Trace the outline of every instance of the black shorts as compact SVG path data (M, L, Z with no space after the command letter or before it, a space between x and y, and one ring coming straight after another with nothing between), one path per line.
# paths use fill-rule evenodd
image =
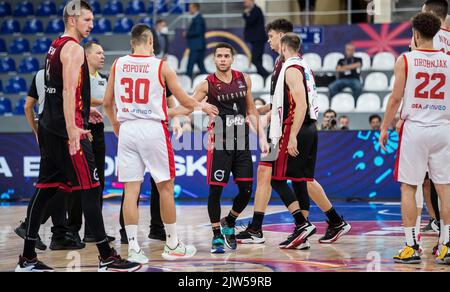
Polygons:
M317 156L318 140L318 134L315 122L311 122L309 123L304 123L297 136L297 147L299 154L296 158L291 156L287 153L287 149L291 128L290 124L284 127L283 135L280 141L280 150L277 159L272 164L272 180L290 180L295 182L306 181L314 181L315 169ZM270 162L264 165L270 166Z
M235 182L246 181L253 182L253 165L252 156L250 150L219 150L213 149L208 151L207 160L207 183L210 185L227 186L230 177L230 173L232 173Z
M39 127L38 135L41 158L40 163L40 168L38 181L36 187L39 188L59 188L66 192L70 192L78 190L87 190L96 188L100 185L98 175L97 169L92 149L91 143L87 138L80 140L80 151L75 155L71 156L69 152L69 146L68 139L56 135L48 131L42 127Z

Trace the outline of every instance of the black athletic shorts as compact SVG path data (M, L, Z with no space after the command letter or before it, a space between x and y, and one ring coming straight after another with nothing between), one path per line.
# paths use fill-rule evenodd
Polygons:
M215 143L215 135L209 133L209 140L207 156L207 183L210 185L227 186L231 172L235 182L245 181L252 182L253 180L253 164L251 152L248 147L248 142L244 148L246 150L225 150L225 146L221 149L217 149L214 147ZM236 145L235 149L238 149Z
M100 186L97 169L91 143L87 138L80 140L80 151L75 155L71 156L69 152L69 146L68 139L56 135L48 131L40 126L38 133L39 144L41 156L39 176L36 188L59 188L66 192L70 192L78 190L88 190Z
M318 134L315 122L310 122L308 123L304 123L297 136L297 147L299 154L297 157L293 157L288 154L287 149L291 129L291 125L285 125L282 138L280 140L280 150L277 159L271 163L267 161L261 165L272 166L272 180L290 180L295 182L306 181L314 181L315 169L317 156L318 140Z

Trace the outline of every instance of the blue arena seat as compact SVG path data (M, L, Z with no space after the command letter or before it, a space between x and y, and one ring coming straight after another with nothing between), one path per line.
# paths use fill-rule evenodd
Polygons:
M96 0L90 0L89 3L91 6L93 10L94 15L101 14L102 14L102 10L100 2Z
M118 20L115 25L114 30L115 33L129 33L131 30L134 24L133 20L129 18L125 17L124 18L118 19Z
M52 40L46 37L41 37L43 38L36 39L36 40L32 47L31 52L34 54L46 54L52 42Z
M14 109L13 112L14 115L23 115L25 114L25 110L24 108L26 100L26 99L22 97L18 100L17 101Z
M151 0L148 4L147 12L148 14L153 15L154 9L154 2L152 1Z
M94 20L94 27L92 33L103 33L112 32L112 26L110 20L106 18L102 18Z
M16 65L15 60L9 57L2 57L4 58L0 58L0 73L4 73L15 72L16 70Z
M5 40L1 39L0 40L0 53L6 52L6 44Z
M23 59L22 60L19 66L19 73L22 74L26 74L35 72L39 71L40 67L39 60L34 57L30 56Z
M8 80L8 84L6 86L4 90L4 93L9 94L16 94L27 91L27 86L26 81L24 78L17 76Z
M159 14L168 13L169 9L168 8L167 1L163 0L158 0L157 5L157 14Z
M8 20L4 20L0 29L0 33L3 34L10 34L17 33L21 32L21 28L20 23L17 19L6 19Z
M57 10L56 5L53 1L48 0L44 0L46 1L41 2L36 11L36 16L39 16L43 17L55 15L57 14Z
M23 34L30 34L43 33L44 30L42 21L38 19L28 19L22 31Z
M147 25L151 27L155 26L154 25L154 22L152 18L150 17L145 17L141 19L140 23L146 24Z
M188 9L189 1L172 0L171 12L174 14L181 14L188 11ZM182 2L184 3L179 3Z
M131 15L137 15L143 13L146 11L145 4L143 1L139 0L133 0L129 2L128 1L128 5L126 9L126 14Z
M62 17L64 9L64 8L66 4L65 0L64 2L59 5L57 9L57 15L61 15Z
M30 52L30 45L28 40L24 38L21 37L14 40L10 43L9 50L9 54L20 54L28 52Z
M34 8L33 4L29 1L24 1L19 3L18 3L15 8L13 14L13 16L18 17L25 17L34 15Z
M0 97L0 112L1 114L10 113L12 112L12 104L10 99L5 97Z
M48 24L47 28L46 28L45 32L51 34L59 34L63 32L64 30L64 23L62 19L58 18L51 20Z
M11 6L9 2L5 1L1 1L0 4L0 17L2 17L11 16L12 12Z
M3 85L1 79L0 81L0 93L4 92L3 91Z
M124 12L123 5L120 1L116 0L110 0L105 4L103 12L104 15L113 15L121 14Z

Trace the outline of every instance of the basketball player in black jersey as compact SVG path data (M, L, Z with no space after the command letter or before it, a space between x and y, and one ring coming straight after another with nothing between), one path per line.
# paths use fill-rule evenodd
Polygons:
M211 253L225 253L225 245L230 249L235 250L237 246L235 235L235 228L236 220L246 207L251 197L253 177L253 165L251 153L249 147L249 127L246 118L250 120L254 129L258 129L260 146L263 153L268 151L267 140L263 128L259 126L259 115L254 103L251 91L251 81L248 75L231 69L234 59L235 51L233 47L226 43L220 43L215 47L214 56L216 72L210 75L195 89L194 98L199 101L204 100L207 96L207 102L216 106L219 110L219 115L209 122L209 140L207 160L207 182L210 186L208 205L208 211L212 226L213 234ZM220 199L223 189L227 185L231 172L240 192L234 200L232 209L225 218L220 219L221 208ZM179 113L185 115L191 112Z
M64 34L53 41L49 49L46 60L45 83L46 88L44 109L40 121L40 130L38 134L41 156L39 177L35 193L32 198L31 208L27 210L28 224L23 253L16 268L16 272L50 272L54 270L38 260L35 250L35 246L42 217L48 202L60 189L69 192L81 192L82 208L87 222L96 240L97 247L100 254L98 271L135 271L141 268L141 265L122 260L110 246L107 240L99 200L100 187L91 144L88 138L89 132L87 128L90 111L90 83L88 67L83 48L79 44L83 38L87 37L93 28L93 14L91 6L83 0L73 0L66 4L63 17L65 26Z
M350 226L341 218L328 199L321 185L315 180L311 171L314 167L315 161L315 156L313 161L308 161L306 165L310 165L304 177L309 180L303 181L293 181L292 185L296 198L302 211L303 216L307 218L309 214L310 202L310 197L327 216L329 225L325 235L319 239L319 243L333 243L350 230ZM265 242L262 230L262 224L271 193L272 186L278 194L282 195L281 197L286 206L294 202L283 195L287 193L285 188L279 185L277 181L270 183L272 175L273 161L261 161L258 170L258 183L255 195L254 213L252 221L247 229L237 235L237 242L257 244ZM274 51L280 53L281 46L280 41L285 34L293 31L293 24L287 20L283 19L277 19L267 25L267 30L269 38L269 44ZM271 83L271 95L275 94L274 93L279 73L283 65L283 61L280 56L276 62L274 72ZM270 115L271 103L258 109L260 113ZM297 246L297 249L309 249L310 245L308 241L306 241ZM293 215L294 209L288 208ZM304 142L304 139L299 140Z

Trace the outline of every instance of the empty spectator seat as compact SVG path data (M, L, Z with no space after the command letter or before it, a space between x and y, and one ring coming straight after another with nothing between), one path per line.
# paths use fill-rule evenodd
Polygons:
M146 11L145 3L143 1L139 0L133 0L129 2L128 1L128 5L126 9L126 14L131 15L137 15L143 13L147 12Z
M6 44L5 40L1 39L0 40L0 53L3 53L7 51L6 48Z
M335 71L339 60L345 57L342 53L336 52L332 52L334 53L330 53L325 56L323 62L323 66L322 70L325 71Z
M15 72L16 70L16 65L15 60L9 57L2 57L4 58L0 58L0 73L6 73Z
M339 93L332 98L331 104L331 108L337 112L350 112L354 111L355 105L355 100L351 94L345 93Z
M62 19L61 18L57 18L52 20L48 23L48 25L45 31L45 32L49 34L59 34L63 32L64 32L64 23Z
M17 19L8 19L3 21L0 29L0 33L3 34L7 35L21 32L21 28L20 23Z
M36 16L46 17L56 15L57 13L57 9L56 5L53 1L47 0L42 2L41 2L36 10Z
M389 71L393 70L395 65L396 59L394 55L392 53L388 52L380 52L375 55L373 59L372 66L372 70L378 70Z
M389 87L388 80L387 76L383 73L379 72L373 72L368 75L365 79L364 90L369 91L384 91L388 90Z
M324 94L318 93L317 97L317 101L319 109L319 112L323 113L324 112L330 108L330 102L328 96Z
M12 112L12 104L10 99L5 97L0 97L0 111L3 113L1 114L10 113Z
M33 73L39 71L40 67L38 59L35 58L31 56L24 58L21 62L19 66L19 73L22 74L26 74Z
M110 20L106 18L99 18L101 19L94 20L94 27L92 33L105 33L112 32L112 26Z
M46 37L42 37L37 39L36 40L32 47L31 52L34 54L46 54L52 42L52 40Z
M322 68L322 61L321 56L315 53L307 53L302 56L303 58L308 64L313 71L320 71Z
M109 0L105 5L103 10L103 14L106 15L114 16L119 14L123 14L124 12L123 5L121 1L115 0Z
M134 24L133 20L129 18L126 17L118 19L114 27L114 32L117 33L129 33L131 30Z
M371 59L369 55L367 53L363 52L356 52L354 55L354 56L362 59L362 65L361 70L366 71L371 69Z
M9 53L12 54L20 54L28 52L30 52L30 45L28 40L24 38L21 37L14 40L10 43L9 49Z
M17 76L8 80L8 84L6 86L4 90L4 93L9 94L15 94L28 91L27 90L27 87L25 79L21 77Z
M43 33L44 31L44 29L42 21L38 19L28 19L22 31L23 34L32 34Z
M152 18L150 17L145 17L141 19L140 23L143 23L151 27L153 27L154 26L154 22Z
M11 6L9 2L7 1L1 1L0 4L0 17L2 17L11 16L12 12Z
M24 108L26 100L25 98L19 98L21 99L17 100L15 107L13 111L13 114L16 115L23 115L25 114L25 110Z
M356 111L359 112L379 112L381 109L381 104L380 99L378 95L373 93L364 93L358 98L356 107Z
M192 88L192 81L190 77L186 75L178 75L177 79L180 84L185 91L189 91L190 92Z
M29 1L22 1L24 2L19 2L16 6L13 12L13 16L18 17L25 17L34 15L34 8L33 4Z
M179 66L179 62L176 56L172 55L167 55L166 61L169 66L175 71L177 71Z
M254 91L259 92L264 91L264 81L263 77L258 74L250 74L249 77L251 78L252 84L252 91Z

